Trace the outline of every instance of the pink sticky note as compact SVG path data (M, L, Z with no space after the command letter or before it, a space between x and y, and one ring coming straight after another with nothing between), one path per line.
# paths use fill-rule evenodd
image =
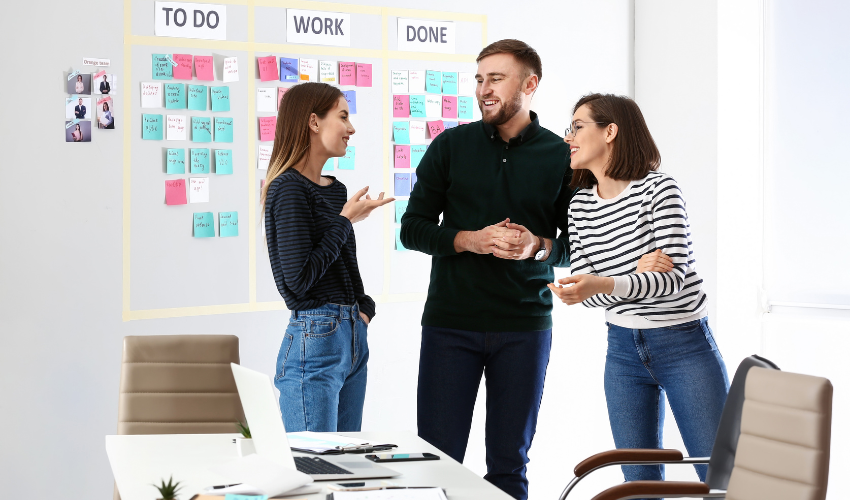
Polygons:
M436 121L428 121L427 124L428 130L430 134L431 139L434 139L441 133L445 130L444 125L442 120L438 120Z
M458 121L459 125L463 125L471 123L472 122L466 121Z
M410 145L395 145L394 164L394 168L410 168Z
M93 80L97 80L103 77L106 73L106 71L105 70L101 70L101 71L94 75Z
M213 56L194 56L195 72L198 80L207 81L214 81L213 64Z
M112 97L108 96L100 99L98 99L97 104L99 106L103 104L104 103L108 103L112 101Z
M370 64L356 63L356 86L361 87L372 87L372 65Z
M278 81L279 79L277 56L267 56L265 57L258 57L257 60L259 68L260 76L261 81Z
M393 117L402 117L406 118L410 116L410 104L409 95L393 95Z
M339 73L340 85L356 85L356 66L354 62L339 62Z
M178 65L172 69L173 78L183 80L192 80L192 67L193 59L191 54L173 54L173 59Z
M282 99L284 94L288 91L288 87L279 87L278 90L278 108L280 107L280 103Z
M175 180L169 180L165 181L166 191L166 201L167 205L182 205L187 204L187 200L185 183L185 179L177 179Z
M458 118L457 103L457 96L443 95L442 100L442 118Z
M259 117L260 139L262 141L273 141L275 137L276 121L276 116L271 116L269 117Z

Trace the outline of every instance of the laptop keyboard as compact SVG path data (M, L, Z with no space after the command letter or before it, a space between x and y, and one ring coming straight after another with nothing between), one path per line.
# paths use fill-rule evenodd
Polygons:
M353 474L353 472L339 467L325 460L318 457L295 456L294 458L297 470L308 475L325 474Z

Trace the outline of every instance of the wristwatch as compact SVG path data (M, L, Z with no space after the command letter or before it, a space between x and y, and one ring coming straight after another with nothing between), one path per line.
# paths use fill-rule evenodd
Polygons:
M546 256L546 246L544 238L540 238L540 247L534 256L534 260L537 261L543 261Z

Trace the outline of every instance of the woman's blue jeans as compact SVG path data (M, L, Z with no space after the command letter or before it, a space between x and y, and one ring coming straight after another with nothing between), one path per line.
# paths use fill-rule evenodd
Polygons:
M648 329L630 329L608 324L608 345L604 382L609 417L616 448L662 448L666 393L689 457L710 457L729 385L725 364L719 352L706 317L702 319L667 327ZM621 466L626 480L664 480L664 465L642 466ZM705 481L707 465L695 465L700 480Z
M280 392L280 407L287 432L307 431L324 432L351 432L360 431L366 389L368 352L367 337L367 326L360 316L357 305L327 304L317 309L293 311L278 355L275 380L275 384Z

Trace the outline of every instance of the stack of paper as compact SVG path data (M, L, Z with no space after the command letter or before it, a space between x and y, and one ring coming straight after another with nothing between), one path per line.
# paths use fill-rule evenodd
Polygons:
M343 436L333 434L305 431L301 432L287 433L287 437L290 446L293 450L319 454L339 450L344 447L364 445L369 443L363 443L358 440Z
M448 500L442 488L433 487L435 488L395 488L378 490L334 492L332 495L333 500Z

